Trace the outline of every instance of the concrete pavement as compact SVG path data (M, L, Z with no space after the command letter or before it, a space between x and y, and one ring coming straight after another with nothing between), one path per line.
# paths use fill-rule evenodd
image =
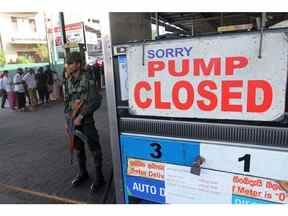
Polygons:
M27 112L23 113L19 112L0 111L0 203L75 203L101 203L103 199L103 192L109 189L107 203L114 203L114 189L112 183L110 187L106 184L97 194L89 194L90 179L85 185L75 188L71 188L71 181L77 172L77 163L75 155L74 158L74 164L70 166L70 156L67 141L64 132L63 104L52 104L43 106L36 112ZM108 122L106 102L104 98L101 108L95 113L96 125L99 132L103 154L104 174L108 182L109 177L110 179L112 167L109 138ZM88 158L88 169L93 179L93 164L88 149L86 149Z

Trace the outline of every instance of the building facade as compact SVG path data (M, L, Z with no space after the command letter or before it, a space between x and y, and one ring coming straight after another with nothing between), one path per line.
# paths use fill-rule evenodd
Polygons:
M43 61L43 57L39 54L39 47L47 45L45 25L45 18L44 13L40 12L26 12L22 13L18 12L8 13L9 12L0 13L0 46L6 56L6 62L11 64L15 63L19 63L19 58L23 57L36 63Z

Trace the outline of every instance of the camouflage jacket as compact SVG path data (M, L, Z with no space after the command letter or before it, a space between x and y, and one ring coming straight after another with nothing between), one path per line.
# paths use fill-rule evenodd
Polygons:
M72 77L64 81L64 107L65 105L64 112L66 113L70 113L75 111L74 108L75 101L79 100L83 104L80 110L80 114L84 117L83 120L85 124L85 122L93 120L93 113L100 107L101 103L102 97L97 90L97 88L95 80L91 77L89 73L85 71L81 71L81 73L79 79L75 79Z

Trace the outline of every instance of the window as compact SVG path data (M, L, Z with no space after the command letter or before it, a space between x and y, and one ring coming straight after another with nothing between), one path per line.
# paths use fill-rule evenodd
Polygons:
M35 19L29 19L29 24L31 31L36 32L37 31L36 26L36 24Z
M11 17L11 20L13 31L18 31L18 29L17 18L15 17Z

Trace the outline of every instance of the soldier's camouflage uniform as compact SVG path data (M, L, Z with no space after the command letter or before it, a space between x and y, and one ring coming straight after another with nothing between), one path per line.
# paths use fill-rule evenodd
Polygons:
M88 147L92 155L94 161L96 174L96 180L103 177L101 169L102 165L102 154L101 147L99 141L99 137L97 129L95 127L95 123L93 117L94 111L98 109L101 103L102 96L97 92L97 88L95 80L92 75L85 71L81 71L80 77L76 80L72 77L64 81L64 103L65 107L64 111L66 115L67 114L74 111L74 104L76 100L80 100L83 105L80 110L80 113L83 117L82 121L80 126L75 127L75 129L81 132L86 137ZM85 144L82 139L75 135L75 147L79 164L80 174L87 173L86 164Z

